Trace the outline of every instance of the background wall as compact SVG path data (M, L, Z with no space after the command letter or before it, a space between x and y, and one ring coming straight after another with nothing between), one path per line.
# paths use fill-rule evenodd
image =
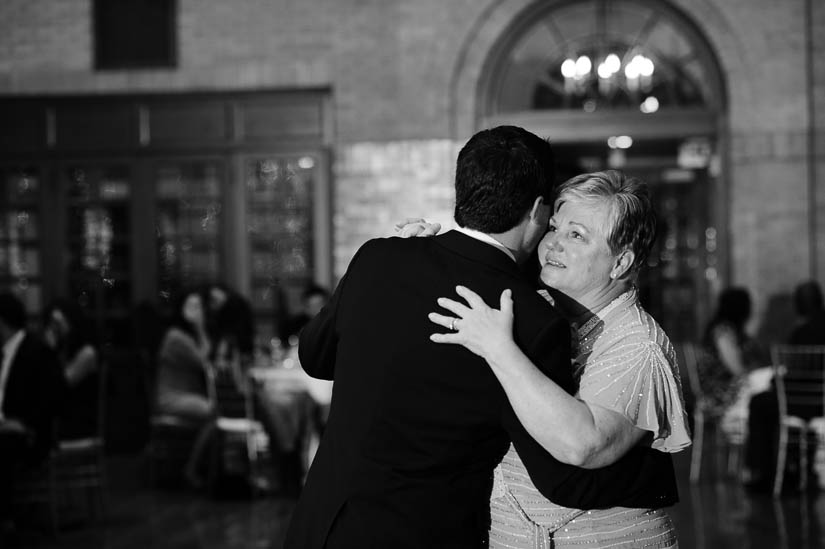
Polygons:
M103 93L154 91L329 88L332 96L335 126L332 132L335 272L340 276L358 245L371 236L390 234L393 222L409 215L422 215L447 223L451 221L453 164L458 148L475 129L461 120L473 122L478 71L467 70L480 66L497 34L527 1L505 0L484 1L320 0L179 0L179 67L173 70L95 72L92 68L91 0L3 0L0 9L0 94ZM762 315L773 296L789 293L799 279L825 276L825 63L819 61L825 54L825 3L809 0L671 0L700 28L714 47L726 77L728 108L726 161L731 282L751 288L757 303L757 316Z

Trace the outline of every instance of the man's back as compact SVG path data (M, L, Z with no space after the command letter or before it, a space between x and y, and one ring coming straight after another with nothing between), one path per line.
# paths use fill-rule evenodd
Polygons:
M498 249L456 232L429 239L388 239L371 241L358 252L330 304L302 333L300 349L302 365L311 375L336 379L329 422L288 534L287 547L321 547L331 527L330 547L341 537L342 546L463 547L482 545L486 535L492 470L506 450L514 424L512 412L495 377L483 361L461 347L436 345L428 337L437 328L426 319L438 296L452 295L457 284L468 285L493 304L504 288L512 288L517 310L516 339L530 356L546 369L555 363L559 383L570 384L566 325L521 276L514 262Z

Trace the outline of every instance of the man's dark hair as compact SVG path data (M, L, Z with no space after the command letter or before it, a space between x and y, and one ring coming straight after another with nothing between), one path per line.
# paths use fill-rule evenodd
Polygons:
M825 305L823 302L823 295L818 282L814 280L810 280L799 284L795 289L794 294L794 301L797 313L804 317L809 317L822 310Z
M27 316L25 308L21 300L16 296L9 292L4 292L0 294L0 321L2 321L9 327L15 330L19 330L25 327L27 320Z
M467 142L458 155L455 184L456 193L455 220L459 226L487 233L502 233L515 227L529 211L537 197L542 196L548 205L552 195L555 177L553 152L549 142L519 127L511 126L501 126L478 132Z

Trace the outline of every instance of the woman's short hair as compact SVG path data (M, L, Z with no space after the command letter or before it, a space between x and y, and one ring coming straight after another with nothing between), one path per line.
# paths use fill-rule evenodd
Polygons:
M823 295L820 287L817 281L813 280L809 280L798 285L794 291L794 301L797 313L804 317L810 316L822 310L825 305L823 301Z
M749 291L745 288L736 286L724 289L719 295L716 316L716 320L731 323L739 330L744 330L744 326L751 314L751 300Z
M583 201L604 201L610 205L609 218L606 222L608 247L615 256L626 249L632 250L635 256L631 271L636 271L645 263L655 241L657 222L650 197L647 184L640 179L627 176L616 169L578 175L562 183L557 190L556 200L564 200L571 197Z

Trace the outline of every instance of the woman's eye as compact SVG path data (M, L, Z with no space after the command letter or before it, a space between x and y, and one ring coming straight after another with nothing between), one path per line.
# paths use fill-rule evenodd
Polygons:
M548 232L556 232L556 228L555 225L551 224L549 224L548 227Z
M572 238L581 240L583 239L583 235L582 234L576 231L572 231L571 234L571 236Z

